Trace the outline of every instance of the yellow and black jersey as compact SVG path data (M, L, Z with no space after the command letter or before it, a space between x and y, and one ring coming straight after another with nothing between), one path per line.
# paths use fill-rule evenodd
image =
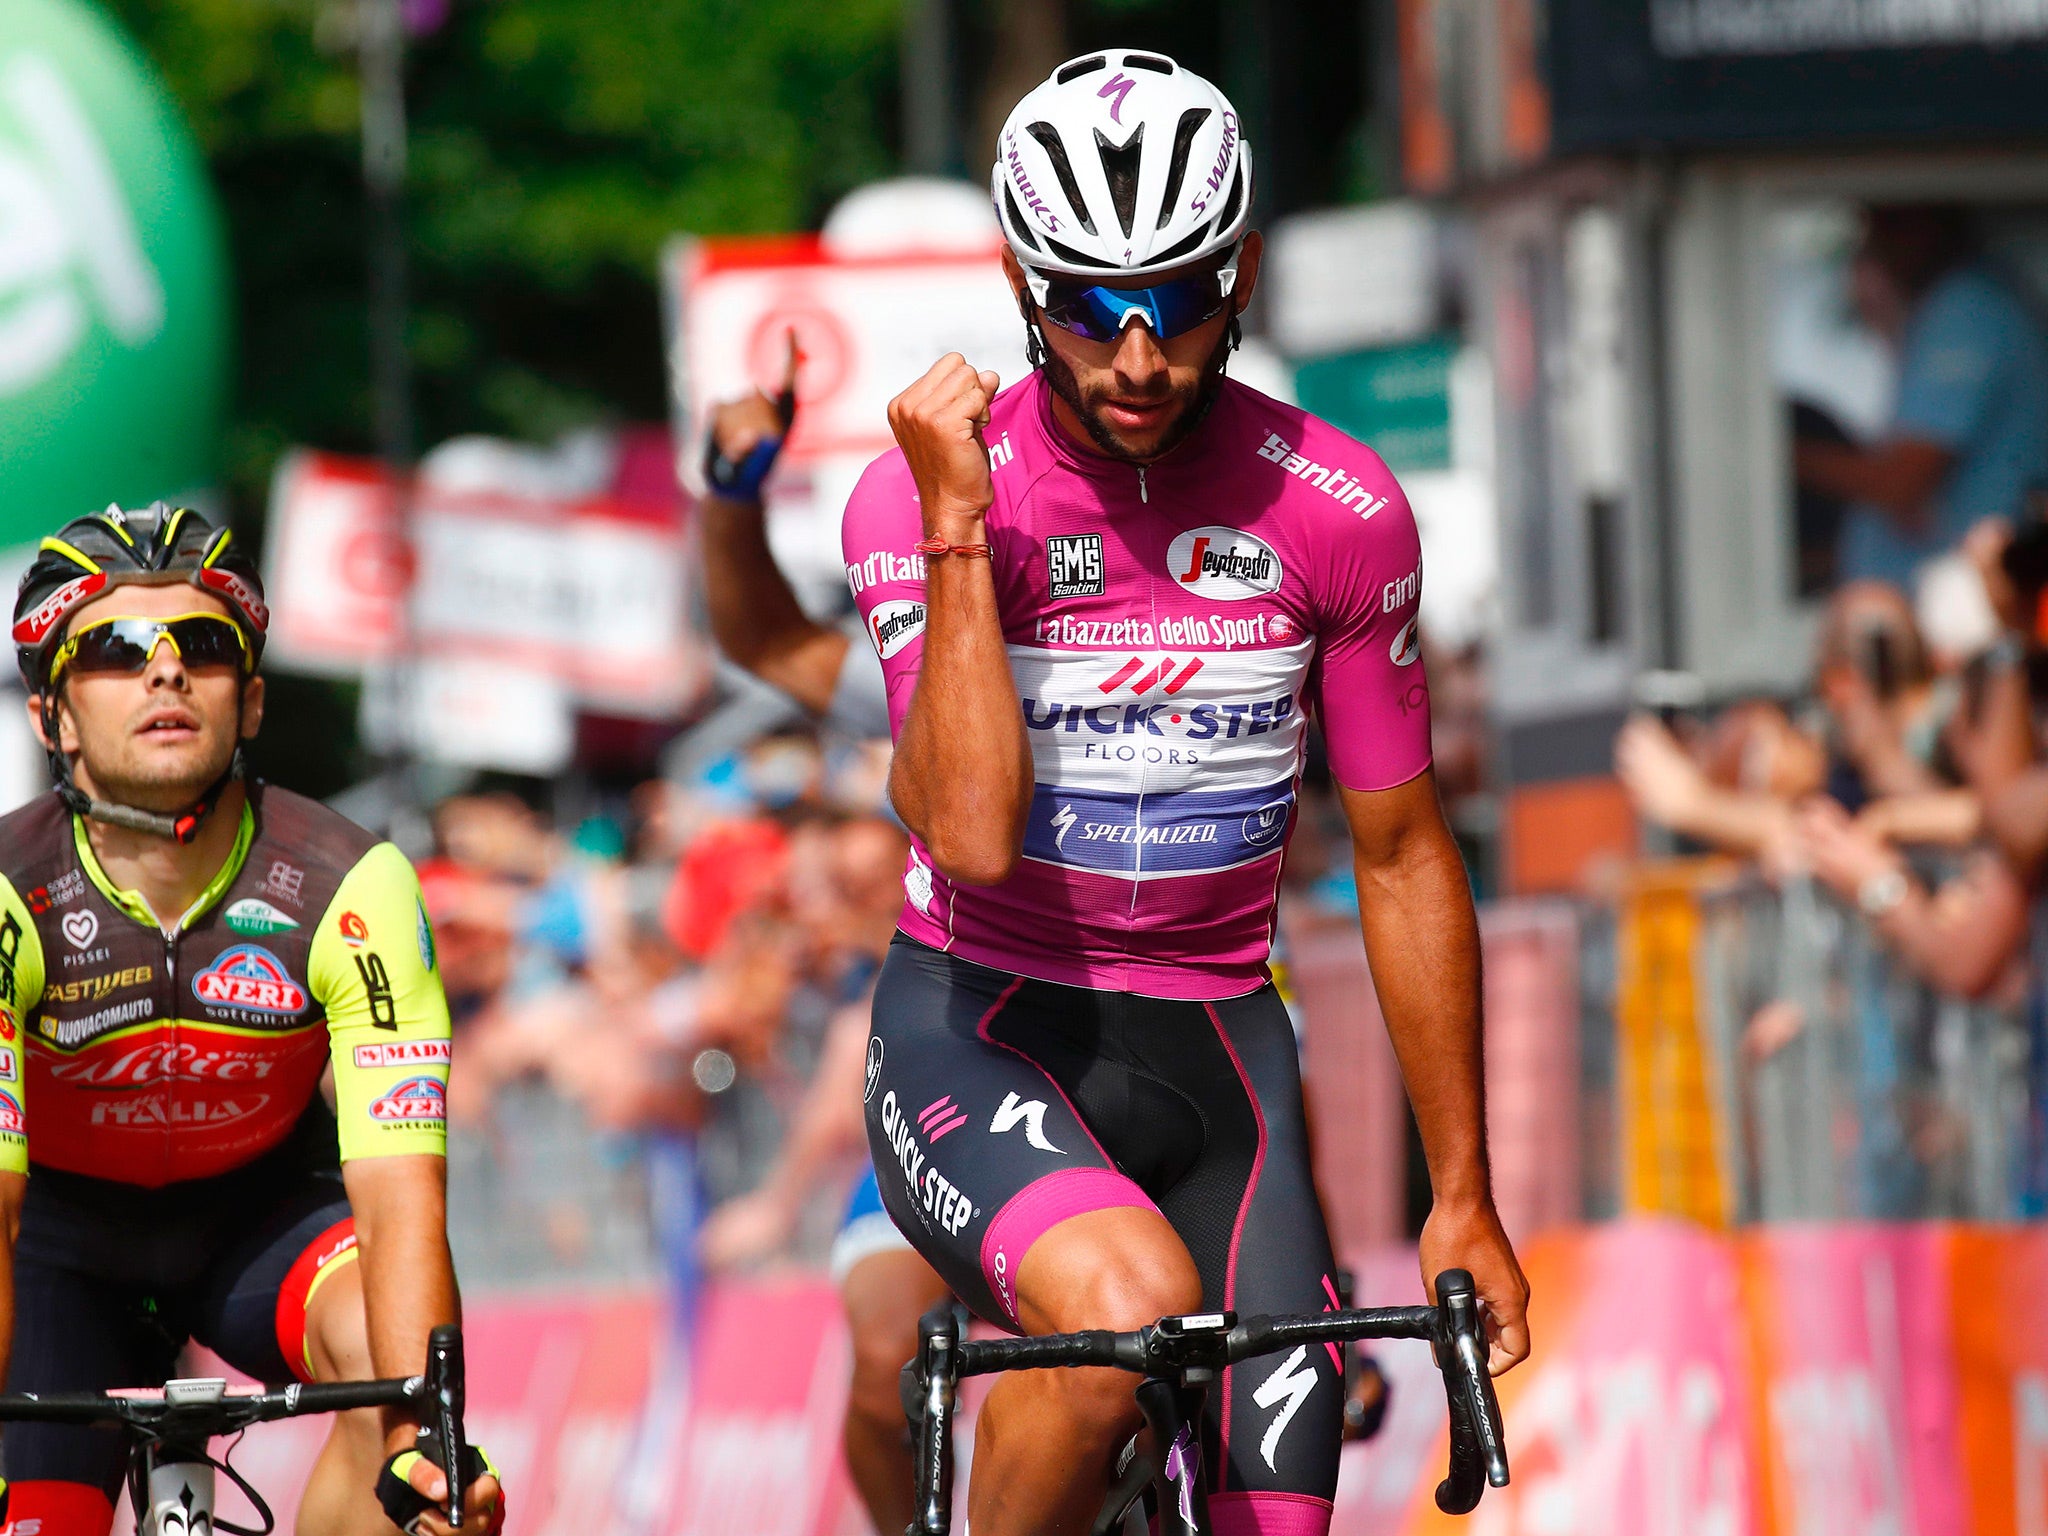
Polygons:
M332 1060L341 1159L444 1151L450 1024L417 877L401 852L312 800L254 785L229 860L187 913L162 923L137 892L115 889L96 859L84 826L52 793L0 820L0 1170L45 1167L145 1188L210 1177L241 1167L284 1142L309 1106Z

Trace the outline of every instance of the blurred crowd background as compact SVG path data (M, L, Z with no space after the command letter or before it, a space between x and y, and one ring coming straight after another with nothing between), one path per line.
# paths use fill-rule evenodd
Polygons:
M767 543L816 623L847 621L836 517L853 474L887 443L880 405L951 345L1016 378L1023 351L979 185L1008 105L1064 58L1109 44L1160 48L1215 79L1245 112L1271 253L1236 371L1371 442L1410 491L1425 543L1424 637L1440 781L1484 908L1492 1131L1503 1209L1518 1238L1641 1214L1737 1232L1784 1221L2034 1221L2048 1209L2048 753L2048 11L1902 0L1273 0L753 0L0 0L0 548L110 499L197 498L262 546L278 624L259 770L388 830L419 860L460 1037L452 1100L457 1258L472 1286L656 1281L693 1306L708 1268L817 1267L860 1157L857 1133L805 1095L821 1064L859 1041L863 991L893 927L906 844L884 798L888 745L816 719L717 651L706 615L696 473L709 403L778 380L790 329L804 349L797 428L769 493ZM1326 1200L1347 1253L1413 1237L1428 1193L1363 966L1341 819L1313 754L1287 866L1282 954L1301 1016ZM0 742L0 799L37 793L41 769L19 731Z

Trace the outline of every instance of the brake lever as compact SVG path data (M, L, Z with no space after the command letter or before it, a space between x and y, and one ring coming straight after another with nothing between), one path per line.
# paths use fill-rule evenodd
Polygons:
M1451 1423L1450 1465L1434 1496L1438 1507L1448 1514L1464 1514L1477 1506L1485 1486L1506 1487L1509 1473L1498 1403L1487 1368L1478 1299L1471 1275L1464 1270L1447 1270L1437 1277L1439 1317L1438 1364L1444 1380Z
M424 1380L429 1418L430 1459L439 1459L446 1479L447 1495L444 1512L452 1528L461 1526L466 1500L467 1443L465 1439L466 1373L462 1334L458 1324L436 1326L430 1335ZM439 1458L432 1457L431 1450L440 1452Z

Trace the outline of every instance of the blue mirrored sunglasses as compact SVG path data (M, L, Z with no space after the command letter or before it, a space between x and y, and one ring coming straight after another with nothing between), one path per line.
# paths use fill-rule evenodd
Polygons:
M1134 319L1145 324L1158 340L1179 336L1215 318L1227 308L1237 273L1235 249L1226 262L1214 270L1140 288L1092 285L1027 269L1029 285L1045 318L1083 339L1100 342L1115 341Z

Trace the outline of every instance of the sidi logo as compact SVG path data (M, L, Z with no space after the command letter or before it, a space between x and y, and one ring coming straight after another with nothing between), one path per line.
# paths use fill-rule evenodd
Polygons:
M121 345L137 348L156 337L165 322L166 302L162 282L142 249L130 208L103 143L70 85L50 60L26 50L0 61L0 400L33 389L63 366L86 341L96 316Z

